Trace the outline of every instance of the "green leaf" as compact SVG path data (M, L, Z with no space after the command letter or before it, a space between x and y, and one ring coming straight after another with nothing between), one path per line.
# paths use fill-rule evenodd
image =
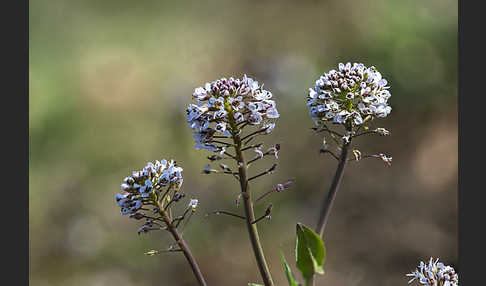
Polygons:
M248 283L248 286L262 286L264 285L253 283Z
M325 258L326 249L323 242L319 235L309 228L299 223L298 223L296 227L297 236L296 243L296 266L301 272L306 281L311 278L315 274L324 274L323 265Z
M300 286L300 285L295 279L292 273L291 269L287 263L282 250L280 251L281 255L281 259L284 270L289 284L289 286Z

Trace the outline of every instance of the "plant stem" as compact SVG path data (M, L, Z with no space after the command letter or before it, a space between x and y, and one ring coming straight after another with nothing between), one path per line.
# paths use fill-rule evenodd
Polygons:
M207 286L207 285L197 263L190 250L181 235L173 224L171 219L166 211L163 211L159 206L159 212L167 226L167 230L171 233L176 242L179 246L191 267L192 270L200 286Z
M253 207L253 203L251 197L251 193L249 192L247 175L246 171L247 169L247 165L243 156L242 149L241 150L242 141L236 133L233 137L235 142L236 157L239 165L239 176L241 191L244 203L246 217L246 221L250 239L256 260L260 272L265 286L273 286L274 284L266 261L264 255L262 246L260 242L257 226L257 224L254 224L255 218Z
M346 167L347 158L349 147L349 143L344 145L339 158L339 162L332 182L329 191L322 204L320 216L316 227L314 231L322 237L326 225L338 190L344 173L345 165Z
M342 147L341 153L339 157L339 162L332 182L329 191L322 204L320 215L315 231L322 239L324 231L326 225L338 190L343 176L350 144L349 142ZM315 274L309 281L308 285L314 285Z

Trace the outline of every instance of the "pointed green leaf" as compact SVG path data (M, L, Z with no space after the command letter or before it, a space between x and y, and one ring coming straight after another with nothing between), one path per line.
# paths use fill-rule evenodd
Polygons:
M292 273L291 269L287 263L282 250L280 251L281 255L281 259L284 270L289 284L289 286L300 286L300 285L295 279Z
M321 270L325 261L326 252L325 245L320 236L311 229L303 225L302 225L309 249L310 249L312 255L317 263L318 266ZM324 274L324 273L323 269L320 274Z
M318 235L313 231L309 228L299 223L296 227L297 232L296 247L296 264L297 268L301 271L303 277L307 280L317 273L320 274L324 274L324 271L322 267L325 259L325 247L323 242L319 235Z

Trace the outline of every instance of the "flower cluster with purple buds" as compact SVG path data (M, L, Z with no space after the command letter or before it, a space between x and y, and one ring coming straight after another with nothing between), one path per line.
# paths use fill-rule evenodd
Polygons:
M430 258L429 263L424 263L422 260L416 270L411 273L405 275L409 277L412 277L412 279L408 281L409 284L416 280L420 285L433 286L458 286L458 275L452 267L445 265L437 259L434 262L433 258Z
M182 199L185 195L179 192L183 182L182 173L183 169L176 164L173 160L168 161L164 159L163 161L150 162L141 170L133 172L130 176L126 177L121 185L122 192L115 195L116 202L121 209L121 214L137 220L146 219L145 224L139 229L138 233L145 233L151 230L160 230L166 228L160 223L165 223L161 217L171 204ZM197 200L192 200L187 208L193 210L197 207Z
M260 171L251 176L249 170L260 160L268 156L273 157L278 160L280 148L280 143L265 147L263 143L249 143L260 135L269 135L275 127L275 120L280 116L276 108L276 104L270 91L263 89L263 84L259 84L258 81L244 75L243 79L223 78L210 83L206 83L205 87L197 87L192 95L197 103L188 105L187 112L187 121L194 134L196 149L205 149L217 153L207 157L210 163L206 165L202 171L203 174L227 174L232 176L240 182L241 191L236 200L237 207L242 199L249 204L249 198L247 186L249 182L261 177L272 174L276 170L277 164L273 163L269 168ZM222 210L213 211L212 214L224 214L244 219L253 224L264 218L270 218L271 206L269 206L264 215L250 222L252 215L243 216ZM235 166L219 163L219 168L214 168L210 165L222 160L232 160ZM289 187L290 183L284 185L280 184L277 193ZM251 156L245 159L247 152Z
M317 132L327 132L337 145L338 154L330 150L325 138L320 153L329 153L339 161L341 151L344 146L349 146L354 138L369 134L376 134L382 136L387 136L391 133L384 128L370 129L366 124L375 118L384 118L391 112L391 108L388 104L388 100L391 96L387 80L383 78L380 72L373 66L367 67L360 63L349 63L339 63L338 70L332 70L326 73L317 80L314 87L309 89L307 100L310 115L317 127L311 128ZM358 161L364 158L378 158L384 161L387 165L391 165L392 158L382 153L373 155L364 155L356 148L353 152L354 160ZM326 124L330 122L335 125L344 127L344 132L332 130Z
M260 134L270 134L276 124L271 121L279 117L275 102L272 98L272 93L266 90L256 81L251 78L244 75L243 79L224 78L208 83L203 87L196 88L192 96L196 100L196 104L190 104L187 108L187 121L190 127L193 131L196 149L205 149L223 154L226 150L227 144L221 143L216 139L223 138L229 138L243 127L247 125L259 127Z
M337 70L332 70L322 76L315 82L315 86L309 89L309 93L307 99L307 106L310 108L309 113L317 126L327 121L331 121L336 124L341 124L353 126L358 126L374 117L385 118L391 111L391 107L387 104L388 99L391 95L388 89L387 82L377 70L374 66L367 67L360 63L352 63L345 63L347 64L340 63Z

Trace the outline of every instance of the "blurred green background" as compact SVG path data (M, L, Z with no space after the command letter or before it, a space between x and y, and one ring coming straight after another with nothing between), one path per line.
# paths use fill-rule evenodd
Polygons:
M233 204L239 187L231 177L201 175L208 152L194 149L192 135L185 121L185 106L190 103L194 88L224 76L242 77L245 73L263 83L274 95L281 116L273 133L263 139L269 144L282 144L277 172L253 184L252 191L260 193L289 178L296 178L295 186L283 193L275 194L255 208L261 214L269 201L274 204L272 219L259 224L262 241L277 285L286 285L279 258L279 248L283 249L288 259L292 261L297 221L314 227L321 201L327 192L336 164L331 157L317 154L323 138L311 132L312 123L305 102L307 91L321 74L337 66L339 62L355 61L376 66L391 85L392 115L373 124L391 130L391 137L364 137L357 142L362 153L382 152L393 156L393 167L372 159L349 164L326 230L325 240L328 251L324 275L319 277L317 285L407 285L407 274L422 260L433 256L457 267L457 1L447 0L418 1L171 1L86 0L82 1L30 0L30 53L29 73L30 95L30 155L29 178L30 283L35 286L60 285L194 285L194 279L183 256L178 253L150 257L143 254L146 250L166 248L171 240L166 232L137 236L138 222L121 216L113 197L124 177L155 159L174 158L184 169L184 193L200 199L200 208L184 233L210 285L241 285L260 281L244 224L230 217L203 215L218 208L240 212ZM261 168L271 165L270 158Z

